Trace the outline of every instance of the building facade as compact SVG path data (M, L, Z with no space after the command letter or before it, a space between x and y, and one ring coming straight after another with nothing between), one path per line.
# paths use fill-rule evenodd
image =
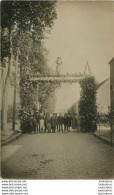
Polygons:
M98 110L99 114L107 114L109 110L110 104L110 78L109 78L105 80L97 86L97 102Z
M114 56L110 62L109 61L110 67L110 103L113 116L114 116Z

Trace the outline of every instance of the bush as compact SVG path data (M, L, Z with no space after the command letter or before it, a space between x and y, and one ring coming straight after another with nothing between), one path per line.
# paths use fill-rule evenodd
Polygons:
M79 103L79 110L80 126L80 130L83 132L94 132L96 130L97 124L97 113L96 96L96 82L94 77L92 75L91 77L87 77L82 80L81 80L80 84L82 89L81 90L81 95Z

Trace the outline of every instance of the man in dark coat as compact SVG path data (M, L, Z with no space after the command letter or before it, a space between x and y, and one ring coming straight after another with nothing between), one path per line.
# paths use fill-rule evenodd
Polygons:
M60 113L57 119L58 129L59 133L61 130L63 133L63 124L64 120L63 122L63 116L60 114L62 113Z
M47 125L47 114L44 114L44 127L45 125L44 131L46 134L47 127L46 123Z
M30 132L31 134L34 130L35 133L34 128L35 128L34 117L33 115L30 115L30 123L29 124Z
M64 122L64 131L68 130L67 123L67 117L65 113L63 120Z

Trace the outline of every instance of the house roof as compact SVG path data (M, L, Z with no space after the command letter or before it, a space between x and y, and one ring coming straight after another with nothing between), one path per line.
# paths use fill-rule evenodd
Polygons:
M99 84L98 84L96 89L98 90L108 79L109 81L109 78L106 79L102 82Z
M107 64L111 64L114 60L114 56L109 63Z

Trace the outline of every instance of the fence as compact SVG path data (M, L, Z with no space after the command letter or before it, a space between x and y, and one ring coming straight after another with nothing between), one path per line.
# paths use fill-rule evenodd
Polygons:
M114 119L111 115L107 114L100 114L99 116L98 114L97 129L95 132L95 135L99 136L98 137L103 139L103 140L112 144L114 144Z

